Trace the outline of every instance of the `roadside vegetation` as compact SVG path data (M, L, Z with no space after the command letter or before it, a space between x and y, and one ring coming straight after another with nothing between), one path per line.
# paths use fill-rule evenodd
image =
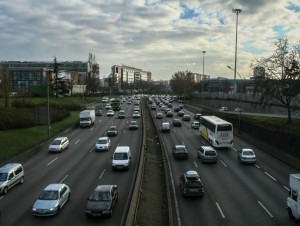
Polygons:
M48 123L38 125L36 119L35 110L36 106L46 106L47 102L45 98L20 98L18 99L10 99L8 106L5 108L4 100L0 98L0 163L6 161L19 154L35 146L48 140ZM98 97L89 97L83 99L79 97L67 97L58 99L54 98L49 99L51 112L50 135L49 133L50 138L65 130L67 128L75 124L78 120L78 116L83 104L87 104L93 102L98 102L100 98Z

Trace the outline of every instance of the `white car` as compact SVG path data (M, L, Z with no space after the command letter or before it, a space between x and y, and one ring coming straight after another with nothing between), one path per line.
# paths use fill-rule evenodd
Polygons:
M105 115L110 116L114 116L114 111L112 110L108 110L107 114Z
M97 142L95 146L95 150L98 151L108 151L110 149L111 145L111 141L109 137L100 137Z
M36 216L50 216L58 214L61 210L61 209L66 203L70 198L71 194L71 191L69 187L65 184L49 184L40 194L37 198L32 208L33 215Z
M55 139L54 139L49 146L48 151L49 153L56 152L62 152L63 150L68 148L69 146L69 141L67 137L59 137Z
M110 104L106 104L105 109L111 109L112 108Z
M238 152L238 158L241 163L251 163L255 164L256 162L256 156L253 150L251 149L246 148L244 149L240 149Z
M134 111L133 116L133 118L140 118L140 114L139 111Z
M195 129L199 129L200 125L200 122L196 121L193 121L191 125L191 128Z

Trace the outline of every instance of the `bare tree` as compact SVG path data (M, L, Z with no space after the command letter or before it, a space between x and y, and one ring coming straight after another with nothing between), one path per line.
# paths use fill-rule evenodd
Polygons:
M261 92L261 103L271 103L275 100L287 109L288 117L288 122L291 123L291 103L293 99L299 93L300 83L300 44L293 45L289 45L288 40L286 39L279 39L275 44L276 48L274 53L270 57L261 59L261 60L256 59L252 65L252 67L263 67L265 70L265 76L260 78L256 80L256 91Z

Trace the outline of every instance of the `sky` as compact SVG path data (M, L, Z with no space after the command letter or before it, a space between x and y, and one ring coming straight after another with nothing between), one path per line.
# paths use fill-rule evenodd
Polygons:
M184 0L180 1L172 0L70 0L66 1L58 0L0 0L0 61L53 61L55 56L58 61L87 61L89 53L93 54L100 66L100 77L107 77L111 72L111 65L125 65L152 72L152 80L169 80L177 71L188 71L208 75L212 78L222 77L233 78L235 72L226 66L234 68L235 62L236 24L237 16L232 9L243 9L238 18L237 61L236 70L243 79L251 77L254 73L250 66L252 60L271 55L275 49L274 43L282 38L287 38L292 45L300 42L300 0Z

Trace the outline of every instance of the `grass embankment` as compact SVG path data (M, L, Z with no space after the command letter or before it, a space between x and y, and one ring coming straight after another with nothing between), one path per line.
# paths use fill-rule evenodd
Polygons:
M33 126L35 127L7 130L0 130L0 164L5 161L7 161L13 157L35 146L40 143L44 142L48 140L48 125ZM79 111L71 111L70 116L58 122L50 124L50 138L51 138L77 122L78 120ZM85 104L93 102L96 102L101 98L97 97L89 97L83 100L79 97L69 97L65 98L58 99L50 98L50 103L54 103L63 106L75 104ZM27 98L23 101L30 102L36 104L44 103L46 99L44 98ZM5 111L4 103L3 99L0 99L0 109Z

